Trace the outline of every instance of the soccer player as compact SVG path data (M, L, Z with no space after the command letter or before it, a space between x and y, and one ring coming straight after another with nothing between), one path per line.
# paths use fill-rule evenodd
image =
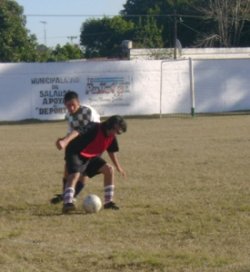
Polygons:
M63 207L63 213L68 213L76 209L73 201L77 182L81 176L87 176L91 178L98 174L103 174L104 178L104 209L120 209L113 201L114 191L114 168L104 160L100 155L105 151L107 151L117 171L125 177L125 172L120 164L116 154L119 150L118 143L116 135L120 134L127 131L127 125L124 119L119 114L111 117L101 123L93 123L92 128L87 131L84 135L80 135L69 143L66 148L65 157L68 174L67 182L63 197L64 204Z
M78 135L83 134L87 131L89 126L91 122L100 122L100 116L95 109L89 106L84 105L80 105L79 97L77 93L73 91L68 91L64 97L64 104L68 111L66 117L68 121L68 131L67 135L61 138L56 141L56 145L59 150L65 149L69 142L73 139L77 137ZM84 178L78 181L77 183L75 197L78 195L83 188L86 180ZM51 203L56 204L62 201L62 194L57 194L51 199ZM66 182L67 174L66 168L65 167L64 176L62 180L63 186L63 190L64 192Z

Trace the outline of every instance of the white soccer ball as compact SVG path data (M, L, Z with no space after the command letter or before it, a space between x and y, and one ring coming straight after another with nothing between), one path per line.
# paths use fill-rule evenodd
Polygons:
M88 213L97 213L102 208L102 204L101 199L96 195L92 194L87 196L86 196L83 201L83 206L84 210Z

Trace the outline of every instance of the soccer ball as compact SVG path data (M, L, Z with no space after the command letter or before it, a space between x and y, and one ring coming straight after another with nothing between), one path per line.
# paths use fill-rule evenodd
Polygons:
M83 206L84 210L88 213L96 213L101 210L102 204L101 199L96 195L92 194L87 196L86 196L83 201Z

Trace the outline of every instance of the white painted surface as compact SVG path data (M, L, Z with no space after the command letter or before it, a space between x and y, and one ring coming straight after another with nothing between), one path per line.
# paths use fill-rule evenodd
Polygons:
M65 109L63 103L63 96L69 89L78 92L82 104L88 104L95 108L102 116L109 116L114 114L129 115L143 115L160 114L161 109L162 114L177 113L190 113L191 107L190 77L189 60L169 61L153 60L149 61L83 61L59 63L34 63L0 64L0 121L11 121L27 119L54 120L65 119ZM250 110L250 59L228 60L193 60L195 98L196 112L215 112L245 110Z

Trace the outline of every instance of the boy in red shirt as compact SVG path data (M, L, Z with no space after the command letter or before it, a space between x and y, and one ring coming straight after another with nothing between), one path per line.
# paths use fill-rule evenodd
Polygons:
M63 198L64 203L63 208L63 213L68 213L76 209L73 202L77 181L83 176L87 176L91 178L98 174L104 174L104 209L120 209L113 201L114 189L114 168L104 160L100 155L105 151L107 151L114 165L118 172L119 172L124 176L126 175L119 162L116 154L119 150L118 144L116 136L127 130L127 125L124 119L120 115L115 115L101 123L93 123L91 128L83 135L80 135L71 141L67 146L65 152L65 158L68 175L66 189L65 187Z

